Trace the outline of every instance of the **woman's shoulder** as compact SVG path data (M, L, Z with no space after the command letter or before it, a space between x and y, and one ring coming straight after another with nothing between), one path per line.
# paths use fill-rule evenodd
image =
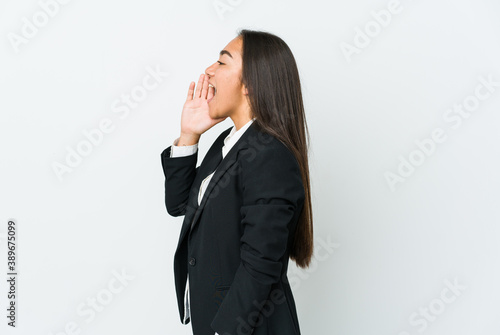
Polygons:
M285 144L276 137L270 134L258 134L254 137L261 140L254 141L248 136L248 144L243 151L243 155L239 159L241 169L242 183L245 189L249 189L260 196L272 194L274 198L293 199L289 201L297 204L304 200L305 194L299 165L292 152Z
M288 147L288 146L275 136L256 127L254 133L247 138L248 145L246 149L245 155L250 158L246 161L252 165L266 165L269 167L275 166L276 167L285 167L287 166L295 170L299 170L299 164L292 151Z

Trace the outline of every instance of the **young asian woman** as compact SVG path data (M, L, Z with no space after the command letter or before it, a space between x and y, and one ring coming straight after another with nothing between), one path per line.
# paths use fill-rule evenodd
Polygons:
M183 324L191 323L194 335L238 335L242 334L265 335L301 335L295 302L287 276L288 260L293 259L299 267L306 268L310 264L313 248L313 230L306 135L307 129L297 66L288 45L278 36L262 31L243 30L219 53L219 60L208 67L200 77L195 91L195 83L191 81L181 117L181 135L160 154L165 178L165 203L168 213L173 216L184 216L174 260L174 276L180 319ZM209 149L201 164L197 168L198 142L203 133L229 116L235 125L221 133Z

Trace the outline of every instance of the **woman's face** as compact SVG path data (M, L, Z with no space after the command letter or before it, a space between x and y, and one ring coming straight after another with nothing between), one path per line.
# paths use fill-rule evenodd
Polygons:
M222 50L219 56L219 60L207 68L205 72L209 77L209 84L213 85L215 89L215 96L208 102L210 117L215 118L236 116L236 115L244 112L247 102L245 93L246 91L240 80L242 68L242 38L236 37Z

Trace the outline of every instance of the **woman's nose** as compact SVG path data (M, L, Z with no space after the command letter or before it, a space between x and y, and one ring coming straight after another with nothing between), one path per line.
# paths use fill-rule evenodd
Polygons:
M205 70L205 74L206 74L210 77L212 77L214 74L215 64L217 63L214 63Z

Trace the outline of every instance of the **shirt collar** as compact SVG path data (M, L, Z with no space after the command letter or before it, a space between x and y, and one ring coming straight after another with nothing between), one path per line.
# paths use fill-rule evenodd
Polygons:
M245 131L253 122L256 118L254 117L238 130L237 131L235 126L234 124L230 132L224 140L224 145L222 149L223 151L223 158L231 148L237 141Z

